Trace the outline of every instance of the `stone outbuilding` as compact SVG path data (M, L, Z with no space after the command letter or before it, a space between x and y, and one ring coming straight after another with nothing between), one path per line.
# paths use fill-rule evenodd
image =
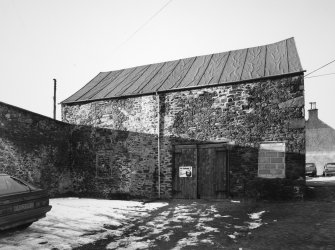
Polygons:
M309 118L306 122L306 163L315 163L317 168L317 175L322 175L326 163L335 163L335 129L319 119L318 114L318 110L316 107L316 103L312 103L310 110L308 110L309 114Z
M88 191L106 196L114 194L151 197L200 198L223 198L229 195L243 195L248 182L257 178L281 178L294 180L304 177L305 153L304 92L303 71L297 51L294 39L290 38L276 43L262 46L165 62L100 73L89 82L84 87L62 102L62 121L79 126L71 134L76 156L72 165L73 177L73 185Z

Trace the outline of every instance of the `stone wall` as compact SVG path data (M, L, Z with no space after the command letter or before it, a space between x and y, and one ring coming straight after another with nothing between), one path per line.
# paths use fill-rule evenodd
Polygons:
M157 196L158 185L157 180L157 143L158 119L160 123L161 174L161 193L163 197L171 197L172 185L173 153L173 146L178 144L203 143L226 141L235 145L231 151L230 160L231 177L230 186L231 193L243 194L247 182L257 177L258 165L258 151L260 143L267 141L276 141L285 142L286 147L285 162L286 178L295 179L304 176L305 150L305 144L303 76L289 77L245 83L166 93L160 93L158 97L154 95L116 99L69 105L63 105L62 112L63 121L82 126L78 131L72 131L73 144L71 148L76 159L73 165L78 176L73 180L77 190L84 187L83 192L91 191L98 195L106 197L114 194L153 197ZM110 165L112 169L110 178L102 179L96 177L96 153L105 151L111 156ZM157 97L160 104L160 116L158 116Z
M51 195L55 195L72 191L72 184L69 166L70 162L69 157L69 137L70 125L52 119L23 109L0 102L0 172L9 174L20 178L50 191Z
M157 113L157 100L156 96L144 96L135 98L102 101L86 104L63 107L63 121L78 125L71 133L72 142L73 170L77 175L73 178L74 185L78 191L83 194L89 194L100 197L125 197L129 196L140 197L153 197L157 196L157 125L158 118ZM110 155L110 163L111 173L109 177L105 178L99 178L96 174L96 157L97 153L102 154L104 153Z
M165 96L165 124L164 128L165 136L188 139L193 139L203 143L214 141L228 141L234 143L235 147L231 152L230 163L231 175L230 190L234 193L240 193L244 191L245 183L257 176L258 160L258 151L260 143L267 141L282 141L286 143L286 157L285 161L286 171L286 177L294 179L304 176L305 148L305 138L304 115L303 111L304 105L303 89L304 89L302 75L274 80L266 80L257 82L222 86L218 87L171 93ZM165 152L171 152L170 148L166 148Z

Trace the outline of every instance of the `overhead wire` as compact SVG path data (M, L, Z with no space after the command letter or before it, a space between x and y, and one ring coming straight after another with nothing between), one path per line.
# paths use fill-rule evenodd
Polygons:
M124 45L130 40L140 31L147 25L160 13L174 0L170 0L167 2L157 11L146 21L138 28L125 40L118 46L112 51L114 51L118 50L120 48Z
M334 73L323 74L314 76L304 77L307 78L313 78L325 76L331 75L335 75L335 71Z
M315 70L314 70L308 74L303 77L305 78L309 75L310 75L315 72L329 65L334 62L335 62L335 60L332 61L320 67Z

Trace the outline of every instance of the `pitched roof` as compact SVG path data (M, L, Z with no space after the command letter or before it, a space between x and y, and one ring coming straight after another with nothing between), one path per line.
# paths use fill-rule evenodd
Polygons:
M95 100L147 94L163 91L196 87L228 83L261 78L303 71L293 37L279 42L267 45L256 47L220 53L194 57L171 61L147 65L107 72L101 72L82 88L61 103L85 102Z

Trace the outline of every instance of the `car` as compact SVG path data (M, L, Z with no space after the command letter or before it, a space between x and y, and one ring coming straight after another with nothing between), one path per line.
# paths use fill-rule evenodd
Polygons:
M306 176L310 176L315 177L317 175L317 171L315 163L306 163L305 166L305 174Z
M335 173L335 163L328 163L326 164L325 164L323 172L323 176L334 175Z
M34 222L46 216L46 213L50 211L52 207L49 204L49 196L47 191L36 187L26 182L12 176L6 174L0 173L0 231L18 227L24 228L28 227Z

